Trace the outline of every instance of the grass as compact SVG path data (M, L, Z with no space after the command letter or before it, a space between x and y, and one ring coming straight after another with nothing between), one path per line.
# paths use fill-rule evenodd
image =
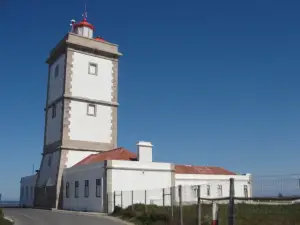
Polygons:
M238 225L300 225L300 204L296 205L261 205L241 204L237 204L235 208L235 224ZM171 217L171 207L161 207L154 205L147 205L147 211L145 211L145 205L141 204L136 204L133 211L131 206L125 209L121 209L120 207L116 207L112 215L133 223L137 225L180 225L179 212L179 208L174 206L174 218ZM196 205L191 205L189 206L183 206L183 225L197 225L197 209ZM211 225L211 216L212 212L211 205L202 204L202 225ZM227 225L228 206L224 204L219 206L219 225Z
M12 223L11 222L4 219L4 215L2 210L0 207L0 225L12 225Z

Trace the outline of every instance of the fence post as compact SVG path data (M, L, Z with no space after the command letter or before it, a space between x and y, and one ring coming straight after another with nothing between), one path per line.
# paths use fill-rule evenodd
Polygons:
M120 196L121 194L120 198L121 196L121 208L123 208L123 192L121 190Z
M218 225L219 212L219 208L217 203L214 201L212 207L212 225Z
M105 202L107 210L106 209L107 213L109 213L109 204L110 206L109 201L110 194L108 192L106 195L106 202Z
M180 225L183 225L183 217L182 202L182 185L179 185L179 191L178 189L179 193L179 211Z
M116 204L116 191L114 191L113 194L113 207L115 210Z
M144 198L145 209L145 213L147 213L147 190L145 190L144 196L145 200Z
M228 225L234 225L234 217L235 217L234 213L235 209L234 198L234 178L230 178L229 196L228 213Z
M163 202L163 208L165 205L165 188L163 188L162 191L162 197L163 199L162 198Z
M201 225L201 187L202 186L198 185L197 190L197 225Z
M175 193L175 188L173 185L170 189L171 193L171 200L170 198L171 202L171 217L173 221L174 218L174 206L175 196L174 191Z
M134 191L132 189L132 210L134 210Z

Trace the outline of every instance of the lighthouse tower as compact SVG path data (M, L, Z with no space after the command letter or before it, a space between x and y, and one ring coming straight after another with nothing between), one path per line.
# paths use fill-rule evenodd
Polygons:
M118 50L118 46L108 42L101 38L94 38L94 26L87 21L86 13L84 13L82 21L76 23L72 20L71 31L52 50L46 62L49 66L47 92L47 96L45 108L45 120L44 143L42 158L36 184L34 203L36 207L56 208L61 206L62 200L62 186L61 182L64 168L72 167L76 163L89 155L110 150L117 147L117 111L118 105L117 92L118 70L118 59L121 55Z

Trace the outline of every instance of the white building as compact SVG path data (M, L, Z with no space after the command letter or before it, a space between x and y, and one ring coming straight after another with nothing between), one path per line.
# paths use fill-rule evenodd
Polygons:
M183 185L183 200L187 202L195 201L195 186L201 185L201 195L210 198L227 196L229 192L229 178L234 177L236 186L235 194L239 196L251 196L251 175L237 175L224 169L215 167L199 167L183 165L174 165L170 163L152 162L152 144L147 142L139 142L137 154L122 148L118 148L117 141L118 73L118 61L121 54L118 49L118 45L110 43L102 38L93 38L94 26L87 22L85 16L81 22L72 24L72 31L65 36L52 50L47 60L49 66L47 96L45 107L45 129L43 154L39 171L35 176L21 178L21 205L50 208L61 208L73 210L101 211L112 210L113 204L118 204L124 207L137 202L156 204L170 204L170 187ZM35 187L31 195L24 195L31 187ZM118 197L112 195L119 192ZM178 196L174 193L175 201Z
M26 206L30 207L33 206L34 196L35 187L37 175L31 175L33 176L28 176L21 178L21 182L20 199L20 205L22 206Z
M184 204L191 204L197 202L197 194L195 187L200 186L201 197L210 199L215 198L229 197L229 178L235 178L235 196L240 197L251 197L251 178L250 174L244 175L239 175L218 167L210 167L183 165L176 165L169 163L152 162L152 144L148 142L138 142L137 147L137 154L129 151L123 148L118 148L102 153L91 155L74 166L64 170L63 180L64 184L63 208L67 210L104 212L112 210L114 205L118 205L125 207L137 203L142 203L162 205L171 205L171 197L169 194L174 193L175 202L179 202L179 196L178 187L182 184L182 199Z

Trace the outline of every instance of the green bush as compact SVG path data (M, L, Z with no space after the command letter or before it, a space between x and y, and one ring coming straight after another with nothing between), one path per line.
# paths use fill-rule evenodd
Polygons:
M235 209L235 224L242 225L300 225L300 204L296 205L266 205L236 204ZM179 207L174 205L172 218L172 211L171 207L161 207L154 205L146 205L146 209L144 204L137 204L123 209L118 206L111 215L119 217L139 225L179 225L180 218L179 217ZM184 225L197 225L197 205L182 206L183 221ZM201 207L202 214L201 215L202 225L207 225L211 224L212 210L211 205L203 204ZM219 206L219 225L227 225L228 206L224 204Z

